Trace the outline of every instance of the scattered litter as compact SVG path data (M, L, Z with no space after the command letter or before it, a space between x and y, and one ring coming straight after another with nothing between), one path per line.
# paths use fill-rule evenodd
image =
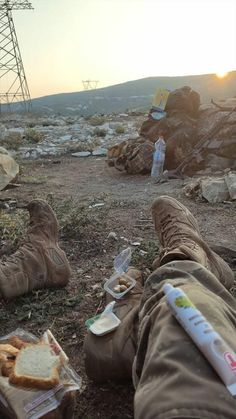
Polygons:
M89 209L99 207L101 207L105 205L105 203L95 203L97 204L93 204L89 206Z
M148 254L148 252L143 250L140 250L139 252L141 256L144 256Z
M120 239L127 243L130 241L125 237L121 236Z
M137 241L138 242L131 242L131 245L134 246L140 246L141 244L141 243Z
M91 287L93 291L96 291L101 288L101 285L99 284L94 284L96 285L92 285L92 287Z

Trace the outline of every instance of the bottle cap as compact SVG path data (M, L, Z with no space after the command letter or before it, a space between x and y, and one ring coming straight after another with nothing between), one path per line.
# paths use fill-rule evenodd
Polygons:
M163 288L164 293L166 294L173 290L175 288L170 284L168 283L164 285Z

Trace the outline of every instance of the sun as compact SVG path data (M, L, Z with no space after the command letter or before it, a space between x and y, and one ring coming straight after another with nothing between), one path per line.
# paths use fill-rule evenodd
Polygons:
M226 77L228 74L228 72L222 71L219 72L218 73L217 71L216 76L221 79Z

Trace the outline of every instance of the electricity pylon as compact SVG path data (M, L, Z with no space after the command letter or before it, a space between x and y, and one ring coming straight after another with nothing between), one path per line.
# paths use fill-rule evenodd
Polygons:
M7 110L11 112L11 104L15 102L20 102L21 108L26 111L29 111L31 107L31 100L28 86L22 60L12 15L12 10L18 10L33 9L32 4L27 0L0 0L0 112L1 110L1 106L5 104L7 105Z
M98 80L83 80L82 83L83 81L84 90L89 90L96 89L99 82Z

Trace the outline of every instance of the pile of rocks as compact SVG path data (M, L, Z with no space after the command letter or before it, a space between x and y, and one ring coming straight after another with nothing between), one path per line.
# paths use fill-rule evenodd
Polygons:
M232 200L232 201L236 200L236 172L231 171L227 171L223 177L210 177L199 179L192 181L185 186L183 190L186 196L192 198L199 198L204 199L210 203L218 203Z
M170 93L166 107L166 116L159 120L153 120L151 111L148 118L142 125L140 133L147 140L155 142L160 131L164 132L167 145L165 168L169 170L175 169L186 160L186 163L183 171L190 176L197 172L207 170L212 172L221 171L227 168L236 169L236 101L227 101L227 106L214 104L200 106L200 98L197 92L192 91L190 87L184 87ZM190 155L195 148L198 148L198 152L193 156ZM201 147L197 146L201 143Z

